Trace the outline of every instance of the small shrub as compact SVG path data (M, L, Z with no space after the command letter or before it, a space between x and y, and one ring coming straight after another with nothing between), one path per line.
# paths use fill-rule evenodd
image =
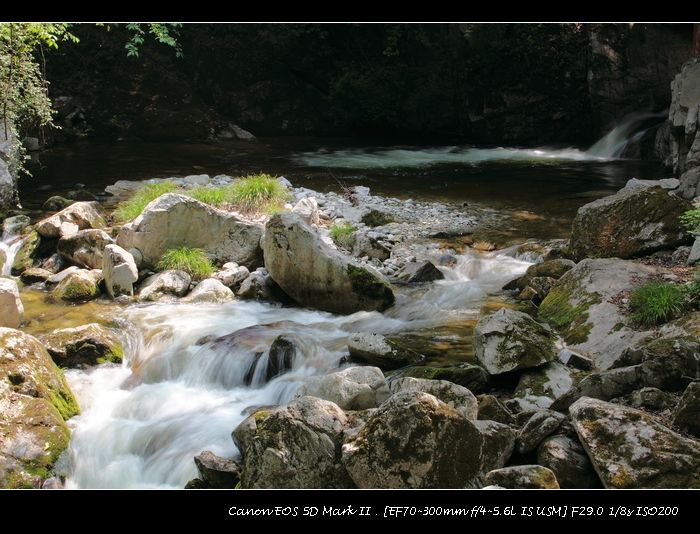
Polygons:
M217 207L226 204L231 193L230 186L210 187L200 186L192 189L186 192L187 196L188 196L206 204Z
M200 249L184 247L167 250L163 255L157 266L159 270L181 270L186 272L196 279L201 279L209 277L215 270L210 258Z
M248 176L236 181L230 186L228 200L233 207L243 212L261 213L274 207L281 207L287 197L287 189L273 176L266 174L257 174Z
M700 235L700 208L695 208L697 209L690 210L684 213L681 217L681 221L684 226L693 234Z
M340 246L347 249L352 249L355 243L355 233L357 228L350 224L345 223L341 224L333 224L330 228L330 235L334 242Z
M147 205L152 201L164 194L177 191L177 186L171 182L166 181L146 185L137 190L133 196L128 200L119 204L113 215L116 222L127 222L132 220L139 216Z
M649 282L636 289L631 295L630 304L633 320L644 326L654 326L668 321L678 315L685 308L687 290L682 286L674 284L658 282Z

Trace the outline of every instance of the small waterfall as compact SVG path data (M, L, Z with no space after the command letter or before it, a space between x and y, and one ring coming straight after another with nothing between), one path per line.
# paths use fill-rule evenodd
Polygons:
M591 146L586 153L591 156L601 158L610 159L619 158L630 143L639 140L650 128L649 122L655 119L659 119L668 115L668 110L656 113L648 112L634 113L626 116L607 134Z
M0 240L0 275L5 276L10 276L12 267L17 253L21 247L25 240L25 238L4 231Z

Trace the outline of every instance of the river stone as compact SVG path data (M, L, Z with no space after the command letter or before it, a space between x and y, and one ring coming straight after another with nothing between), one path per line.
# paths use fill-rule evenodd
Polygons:
M551 409L559 411L565 411L577 400L582 397L587 397L604 400L608 400L626 395L637 389L643 385L643 381L641 365L637 365L607 370L590 374L584 378L568 392L560 397L551 405Z
M656 274L656 268L629 261L611 258L607 259L584 259L558 280L540 306L538 316L558 330L571 349L589 356L597 368L606 369L612 366L624 351L647 335L632 327L625 305L620 302L619 295L631 291Z
M250 272L246 267L235 265L214 274L213 277L218 280L227 287L233 289L238 288L242 283L245 280L250 276Z
M480 470L481 454L483 438L474 423L449 406L428 393L416 392L394 394L372 415L357 435L343 446L342 460L354 482L359 488L463 488L472 486Z
M376 367L362 366L364 367L352 367L331 374L307 378L297 392L297 397L308 396L316 397L333 402L345 410L365 410L371 408L375 408L385 401L390 395L389 389L382 371Z
M2 233L6 236L17 236L21 235L22 231L30 225L31 221L29 217L25 215L17 215L15 216L6 218L3 222L2 227Z
M51 211L56 212L68 207L76 201L69 199L65 198L61 196L52 196L46 200L42 206L43 211Z
M106 328L96 323L92 323L73 328L59 329L40 337L40 339L55 362L62 367L74 367L95 365L106 362L118 363L122 360L124 349L120 339L112 332Z
M647 413L635 409L590 398L583 397L571 406L570 413L576 431L605 488L700 488L700 442L686 438L662 425Z
M634 187L622 189L615 194L595 201L585 205L579 209L572 225L571 248L575 256L579 258L608 257L629 258L684 244L688 239L688 235L680 221L680 216L692 208L690 203L659 186L643 188Z
M28 269L21 274L20 278L23 284L28 285L44 282L53 276L52 272L42 268L33 268Z
M548 410L541 410L532 415L520 431L517 437L517 449L520 454L526 454L536 449L542 440L557 430L565 418L562 414Z
M555 475L550 469L539 465L519 465L494 470L487 473L485 479L486 485L494 485L509 489L559 489L560 487Z
M674 425L687 431L696 436L700 437L700 382L692 382L686 389L675 410L673 416L673 423Z
M484 473L504 467L512 455L515 447L516 439L516 432L510 426L495 421L487 420L478 420L473 423L479 431L483 439L481 455L481 471Z
M187 297L183 298L183 302L196 303L225 303L235 300L235 296L232 290L227 287L218 280L213 278L209 278L200 282Z
M477 420L478 404L477 399L468 389L448 381L420 379L408 377L404 377L392 381L389 386L392 394L421 392L430 394L449 406L469 420Z
M570 349L564 348L558 352L557 359L563 364L580 370L589 371L594 368L594 364L591 358L588 357Z
M293 369L300 362L304 355L302 340L298 336L292 335L280 335L274 339L268 352L268 360L266 374L266 380L268 381L277 376Z
M385 338L382 334L372 333L354 333L348 339L348 348L350 355L350 360L354 362L377 366L383 370L390 370L418 363L424 359L423 356L410 349Z
M24 309L20 298L17 284L14 280L6 278L0 278L0 327L15 328L19 327L23 319Z
M524 275L510 282L502 288L507 290L514 289L524 290L528 286L533 278L546 277L546 278L559 279L576 265L572 260L564 259L554 259L545 262L533 264L529 267Z
M94 229L82 230L74 234L63 237L58 241L57 249L59 254L79 267L95 269L101 269L103 266L103 252L106 246L114 244L114 241L104 230Z
M549 408L552 403L572 389L574 382L571 370L557 361L553 361L537 369L522 374L514 392L514 396L523 411L529 411Z
M563 435L556 435L547 438L540 444L537 453L537 460L538 464L550 469L554 473L561 488L566 489L586 489L601 488L601 483L587 455L579 442Z
M394 295L388 283L375 271L351 262L346 256L328 246L313 229L296 214L282 213L273 216L267 223L265 235L262 241L266 267L274 281L293 299L299 304L335 313L348 314L360 311L383 311L394 304Z
M35 229L42 237L49 238L59 238L74 234L81 230L103 228L107 225L97 202L75 202L61 211L43 220L36 224Z
M307 224L316 225L320 225L319 208L316 198L312 197L305 197L297 202L293 207L292 212L300 216Z
M285 406L256 411L240 424L233 432L233 439L243 456L243 466L241 481L241 488L352 488L353 483L340 461L343 431L348 423L346 415L338 406L331 402L307 396L296 400Z
M49 478L51 469L61 453L67 448L69 441L69 431L65 421L79 412L78 405L63 376L39 341L33 337L17 330L0 327L0 429L0 488L40 488L44 480Z
M200 479L205 482L207 488L220 489L234 489L240 480L241 472L241 467L235 460L223 458L216 455L210 451L205 451L194 457L194 462L200 475Z
M132 254L115 244L109 244L104 248L102 269L108 294L113 298L122 295L126 295L133 296L133 285L138 279L138 270Z
M72 301L90 300L99 296L100 292L98 285L98 281L95 272L82 269L78 269L67 274L53 290L53 295L60 300Z
M251 269L261 265L260 239L262 235L262 229L259 225L245 222L236 215L207 205L194 199L180 194L169 193L159 197L146 206L141 215L131 222L122 227L117 238L117 244L127 250L133 248L139 250L142 255L144 266L154 267L168 249L183 247L200 248L217 262L235 262Z
M478 406L478 420L490 420L502 423L503 424L513 424L515 420L511 412L499 399L492 395L481 395Z
M537 322L524 313L508 309L502 308L490 316L480 319L474 330L474 346L475 356L491 375L495 375L511 371L536 367L552 360L556 357L554 343L555 337L550 328Z
M400 371L400 376L436 380L445 380L459 385L465 387L474 393L479 393L486 390L488 385L489 377L488 373L481 366L464 363L457 366L445 367L417 366L407 368Z
M182 297L186 294L191 283L191 277L187 272L176 270L167 270L153 275L144 280L137 296L139 300L146 301L156 301L166 296Z
M56 252L41 262L41 268L45 269L53 274L56 274L68 267L67 261L61 256L57 253Z
M42 242L41 238L37 232L31 230L23 239L22 243L17 250L11 269L11 274L15 276L21 275L22 272L34 266L35 260L39 254L40 249Z
M635 408L641 408L654 411L659 411L669 409L676 405L678 399L673 394L662 391L654 387L644 387L634 391L623 398L623 403Z
M429 282L444 279L444 274L430 261L425 260L423 261L419 261L406 263L395 275L396 280L406 283L414 283Z

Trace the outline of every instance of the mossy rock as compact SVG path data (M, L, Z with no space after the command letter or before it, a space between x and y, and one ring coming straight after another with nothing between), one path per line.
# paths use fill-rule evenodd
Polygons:
M94 278L93 274L87 271L81 270L72 273L65 277L53 290L53 295L55 298L67 301L81 301L90 300L96 298L100 293L99 287Z
M41 238L37 232L31 231L26 235L25 240L18 250L15 257L11 270L12 275L18 276L28 269L33 267L36 258L37 258L41 244Z
M120 339L112 332L99 324L93 323L73 328L60 329L41 337L49 353L57 364L62 367L74 367L84 365L92 365L109 362L114 363L120 363L123 357L124 349Z
M379 210L375 209L371 209L361 217L361 222L370 227L377 227L386 225L391 223L395 221L394 217L390 214L386 212Z
M468 364L462 364L462 365L450 367L441 367L421 366L411 367L398 372L398 376L435 380L445 380L465 387L476 394L485 391L488 386L489 380L488 373L480 366Z

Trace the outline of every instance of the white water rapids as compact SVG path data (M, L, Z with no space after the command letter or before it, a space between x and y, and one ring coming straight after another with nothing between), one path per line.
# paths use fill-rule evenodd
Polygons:
M456 266L442 269L447 279L432 283L425 292L407 292L397 296L397 304L385 313L363 312L344 317L316 311L243 301L222 305L162 304L134 306L125 310L129 331L124 366L100 366L88 371L72 370L65 373L81 404L82 414L71 420L72 434L68 487L97 488L180 488L197 473L192 458L205 449L226 457L236 453L230 434L245 417L244 410L252 406L285 403L292 399L300 383L308 376L335 370L346 349L347 334L358 331L392 333L408 329L430 328L446 322L476 317L485 297L524 272L531 263L503 252L481 253L471 252L458 258ZM259 360L251 386L245 386L246 373L257 352L264 352L279 334L294 334L302 343L304 357L294 363L293 370L263 385L267 353ZM194 344L204 336L220 336L253 326L235 337L237 341L224 346Z
M0 238L0 276L10 276L16 255L24 241L24 239L20 236L4 232Z

